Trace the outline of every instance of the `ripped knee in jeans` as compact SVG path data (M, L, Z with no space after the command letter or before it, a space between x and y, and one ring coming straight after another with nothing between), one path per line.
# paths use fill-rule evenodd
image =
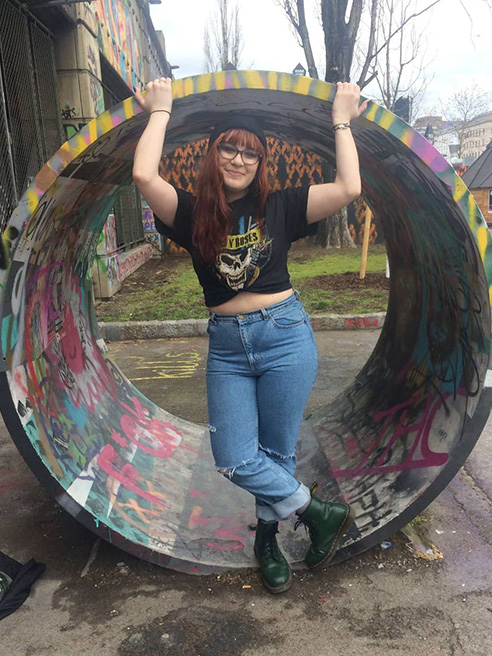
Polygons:
M231 467L217 467L217 471L231 481L236 471L239 469L247 467L252 463L254 463L256 459L254 457L253 459L245 460L239 464Z
M268 456L281 460L285 460L294 458L296 457L295 452L292 454L284 455L266 447L264 447L260 444L259 446L260 450L264 451Z
M223 475L230 480L232 480L232 478L236 469L236 467L232 468L219 468L217 469L218 473L222 474Z

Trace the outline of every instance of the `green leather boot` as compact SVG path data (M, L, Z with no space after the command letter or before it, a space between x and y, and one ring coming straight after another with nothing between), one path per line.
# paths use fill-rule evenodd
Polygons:
M311 545L304 559L308 567L313 568L327 562L332 559L343 536L354 522L355 518L355 510L348 505L340 502L325 502L316 497L312 496L310 504L306 510L298 516L295 529L302 523L307 527L311 540Z
M275 536L278 532L278 523L268 523L258 520L254 549L255 555L259 562L262 574L262 581L268 591L274 594L284 592L290 588L292 581L291 571L288 562L280 550Z

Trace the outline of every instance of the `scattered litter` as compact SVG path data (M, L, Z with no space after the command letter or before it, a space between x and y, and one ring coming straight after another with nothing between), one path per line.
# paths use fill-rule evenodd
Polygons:
M391 547L392 547L392 543L388 541L383 541L380 546L383 548L381 549L387 549Z
M119 615L119 612L116 610L114 609L110 611L110 615L113 617Z
M252 586L250 585L244 585L243 584L242 589L251 589Z
M407 573L412 572L412 568L410 568L406 570Z
M123 561L118 563L117 562L117 567L121 568L126 566L126 565Z
M441 535L445 532L444 531L437 529L435 530L436 534Z
M438 550L435 545L431 544L431 548L426 548L425 552L419 551L417 552L417 556L420 558L431 561L438 559L443 559L443 553Z
M380 569L384 568L384 564L383 563L379 563L377 566L379 570Z

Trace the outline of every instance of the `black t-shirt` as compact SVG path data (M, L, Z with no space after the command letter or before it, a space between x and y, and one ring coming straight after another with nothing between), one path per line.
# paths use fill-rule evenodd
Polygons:
M266 200L263 233L254 218L253 198L248 195L230 204L234 217L227 245L214 264L204 264L192 244L194 196L177 188L178 204L173 230L169 228L155 215L155 224L157 230L185 249L191 254L194 268L204 292L205 302L208 307L220 305L226 302L242 291L261 293L272 293L284 291L291 287L287 264L287 254L292 242L316 232L316 225L307 225L306 214L309 187L299 187L271 193Z

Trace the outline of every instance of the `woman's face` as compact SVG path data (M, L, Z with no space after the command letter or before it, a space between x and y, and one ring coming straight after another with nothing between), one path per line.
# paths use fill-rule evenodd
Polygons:
M231 202L245 196L249 187L254 179L259 165L259 161L252 164L248 163L244 163L241 152L246 150L248 154L251 154L251 150L241 143L235 144L229 144L225 141L221 142L229 152L235 148L239 151L232 159L233 152L221 153L221 145L219 144L218 152L219 154L219 167L222 174L224 185L224 189L227 201Z

